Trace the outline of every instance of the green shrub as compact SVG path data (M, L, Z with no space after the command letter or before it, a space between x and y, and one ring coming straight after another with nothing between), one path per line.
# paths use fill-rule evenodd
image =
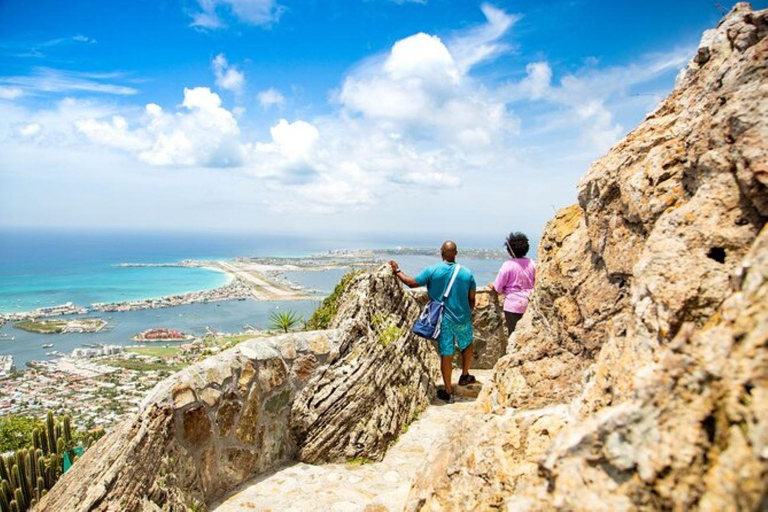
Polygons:
M44 426L42 422L34 418L15 415L5 415L0 418L0 453L17 450L29 446L32 433L35 428L41 429Z
M358 270L345 274L336 286L331 294L323 300L321 304L306 323L306 330L322 330L327 329L330 323L335 316L337 311L339 301L347 289L352 279L362 272Z
M272 312L270 316L270 329L281 331L287 333L302 321L301 317L293 311L287 311L285 312Z

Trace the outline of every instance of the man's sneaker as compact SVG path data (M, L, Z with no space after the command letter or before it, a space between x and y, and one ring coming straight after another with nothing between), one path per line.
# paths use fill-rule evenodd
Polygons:
M437 392L437 397L447 403L453 403L453 395L448 393L443 389L439 389Z
M458 384L458 385L463 386L464 386L475 383L476 379L473 375L469 374L462 374L459 379Z

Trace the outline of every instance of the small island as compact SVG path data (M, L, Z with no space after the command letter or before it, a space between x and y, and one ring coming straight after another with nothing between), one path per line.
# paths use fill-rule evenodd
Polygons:
M194 336L170 329L164 328L154 328L142 332L136 335L132 339L135 341L145 343L168 341L187 341L195 338Z
M14 327L31 332L43 334L82 333L95 333L99 332L105 328L107 324L105 320L98 318L81 318L77 319L29 319L14 323Z

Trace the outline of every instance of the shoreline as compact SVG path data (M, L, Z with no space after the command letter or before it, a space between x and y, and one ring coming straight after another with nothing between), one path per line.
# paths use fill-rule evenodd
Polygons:
M190 304L252 299L259 301L302 300L313 300L318 298L313 290L307 289L296 283L278 278L277 274L294 269L286 269L273 266L267 270L258 267L243 269L244 264L235 259L231 262L200 260L184 260L180 262L160 263L117 263L115 267L175 267L198 268L227 275L227 283L211 289L191 291L185 293L103 303L93 303L87 306L77 306L70 302L62 305L40 308L36 310L23 312L0 313L0 328L7 323L80 314L118 312L171 307ZM306 270L298 267L295 270Z

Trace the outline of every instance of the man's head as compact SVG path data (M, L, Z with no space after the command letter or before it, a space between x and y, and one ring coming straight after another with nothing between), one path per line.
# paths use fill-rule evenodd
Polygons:
M443 243L441 247L441 255L443 260L449 262L454 262L456 257L457 252L457 248L456 244L452 241L448 240Z

